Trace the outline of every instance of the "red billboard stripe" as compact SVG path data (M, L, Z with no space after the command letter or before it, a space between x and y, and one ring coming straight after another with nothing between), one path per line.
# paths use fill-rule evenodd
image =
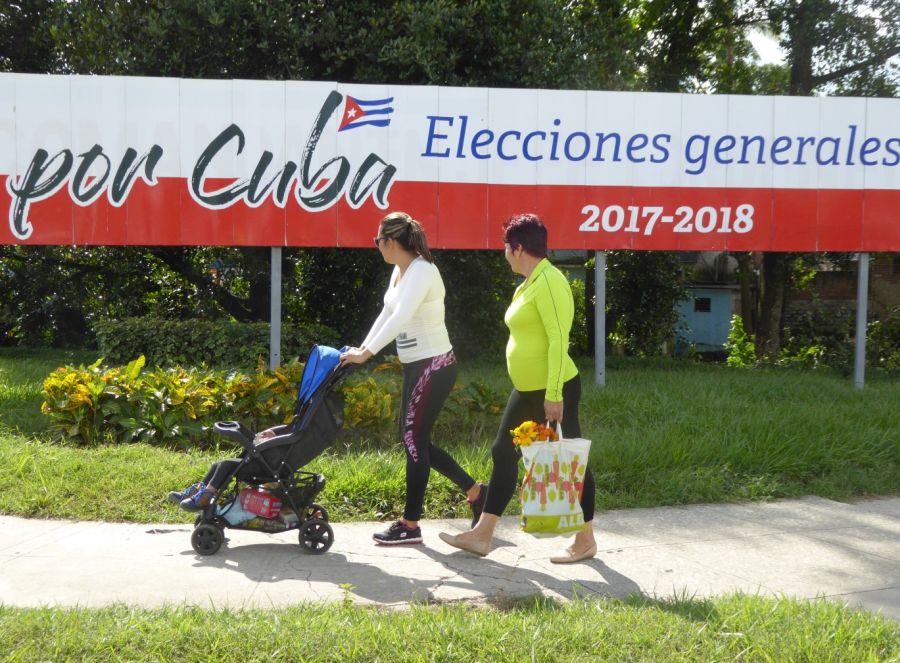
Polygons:
M851 245L862 246L862 233L864 190L826 190L818 190L818 216L816 224L816 247L825 246L846 242Z
M422 221L435 248L502 248L500 225L510 214L536 210L549 224L551 247L574 249L824 251L896 251L900 245L900 228L895 211L900 207L900 190L726 189L533 185L490 185L479 183L395 182L389 193L390 209L380 209L369 198L356 210L344 200L321 212L304 209L291 192L282 208L268 196L256 209L240 202L223 209L210 209L195 202L184 178L160 178L153 187L139 181L121 208L111 205L105 196L85 207L74 205L65 187L45 200L31 202L27 215L34 231L25 241L15 237L10 224L13 200L0 176L0 203L7 212L0 230L1 244L14 244L308 246L370 247L379 219L389 211L403 209ZM209 191L228 184L229 180L207 181Z
M489 244L492 240L502 242L499 238L499 226L494 229L495 238L491 234L488 211L488 184L468 184L465 189L460 189L458 184L446 183L437 183L438 237L429 236L429 243L436 247L484 249L496 244ZM394 185L396 190L392 190L392 201L398 187ZM405 184L400 190L407 189Z
M866 190L863 199L862 237L861 244L865 251L874 251L897 252L900 248L900 198L897 191L879 190Z
M816 190L775 190L771 192L772 205L771 227L772 231L771 246L780 246L781 250L792 251L814 250L816 243L816 224L818 200Z

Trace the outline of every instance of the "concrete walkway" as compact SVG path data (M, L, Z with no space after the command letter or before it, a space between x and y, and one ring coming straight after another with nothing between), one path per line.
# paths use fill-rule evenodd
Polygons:
M479 558L446 545L438 537L438 531L458 531L468 526L464 520L422 522L426 545L375 547L370 535L385 526L380 523L332 523L336 541L328 553L317 556L302 553L295 534L265 534L226 529L226 544L214 556L202 557L192 552L189 525L149 525L31 520L0 515L0 603L10 606L100 606L116 603L150 607L183 603L213 608L286 605L304 601L351 601L399 607L410 602L480 600L539 594L556 597L641 594L650 597L691 596L700 598L738 591L805 598L822 597L861 606L900 620L900 498L877 499L848 504L813 497L762 504L726 504L623 510L600 514L594 521L601 549L594 560L569 566L552 565L548 558L564 547L565 538L536 538L519 531L516 517L504 517L495 548L487 558Z

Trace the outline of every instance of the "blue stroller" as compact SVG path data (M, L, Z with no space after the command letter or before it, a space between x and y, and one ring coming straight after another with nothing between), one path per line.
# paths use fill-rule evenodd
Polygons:
M331 391L352 367L339 367L340 351L326 346L313 346L306 363L291 423L272 429L276 435L259 441L251 430L237 421L218 421L213 427L217 433L237 440L244 449L240 462L226 482L217 499L212 501L197 517L191 539L192 548L200 555L214 555L224 542L224 529L229 528L275 533L295 529L299 530L299 544L305 553L324 554L333 544L333 533L326 509L314 501L326 484L323 475L300 469L323 452L335 439L342 424L339 407ZM264 488L261 492L284 507L270 518L244 511L240 498L247 488Z

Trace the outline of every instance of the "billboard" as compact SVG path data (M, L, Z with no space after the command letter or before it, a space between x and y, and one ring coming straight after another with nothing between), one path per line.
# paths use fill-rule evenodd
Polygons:
M303 246L370 246L379 218L391 210L405 210L424 223L431 245L444 248L493 248L501 246L500 223L512 213L535 210L549 223L552 248L574 249L832 251L900 251L900 99L748 96L342 84L326 82L220 80L0 74L0 206L5 212L0 234L1 244Z

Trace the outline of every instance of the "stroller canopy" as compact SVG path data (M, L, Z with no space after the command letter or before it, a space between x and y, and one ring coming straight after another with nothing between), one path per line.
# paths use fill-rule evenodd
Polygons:
M310 352L302 375L298 399L298 403L303 404L311 397L339 364L341 351L327 346L315 345Z

